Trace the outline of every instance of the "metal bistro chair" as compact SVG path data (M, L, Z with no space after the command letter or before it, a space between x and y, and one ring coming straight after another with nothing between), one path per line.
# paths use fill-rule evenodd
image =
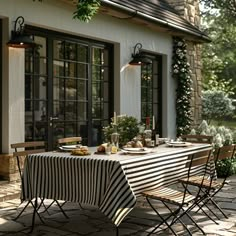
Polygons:
M210 205L207 203L211 203L214 207L220 211L225 218L229 218L228 217L223 211L219 205L215 202L214 197L218 192L220 192L227 182L227 178L231 169L232 165L232 161L229 161L229 165L226 165L225 173L225 177L220 181L218 180L214 180L213 177L205 178L202 188L202 193L206 195L202 202L197 211L197 213L200 209L203 210L203 206L207 207L210 212L219 220L221 219L218 216L215 212L215 211L211 210ZM236 151L236 146L234 143L233 145L229 145L220 147L221 148L216 148L214 152L214 156L215 166L217 165L218 161L226 160L227 159L231 160L234 156ZM199 187L200 183L199 178L199 176L194 176L188 180L184 179L180 180L182 183ZM207 214L208 218L210 218L214 223L219 224L208 214Z
M64 138L61 138L57 140L59 146L63 145L64 144L80 144L82 140L82 138L80 137L68 137Z
M35 141L31 142L26 142L11 144L11 148L15 149L15 151L13 153L13 157L16 157L18 169L20 176L22 193L21 204L25 201L25 194L24 189L23 174L24 162L27 155L32 154L43 152L45 151L45 145L44 141ZM38 210L41 205L42 201L41 202L39 206L36 206L33 202L32 200L28 200L25 206L15 218L14 220L17 220L22 214L28 206L30 204L33 206L34 210L38 216L42 223L44 222L38 212Z
M165 186L161 187L151 190L144 191L142 194L146 197L147 201L152 209L156 212L156 214L160 217L161 221L148 235L153 234L160 226L164 224L167 226L164 230L169 228L173 234L173 235L177 235L172 226L175 222L179 221L191 236L192 234L186 225L181 218L186 215L194 225L204 234L205 233L193 218L190 214L190 212L198 203L201 199L200 193L201 187L200 185L199 191L194 194L188 193L187 188L184 188L183 191L178 190L178 180L176 183L169 186ZM189 179L193 170L198 166L203 165L204 167L201 184L203 184L204 179L207 169L207 163L209 162L211 155L211 150L206 151L201 151L197 153L189 155L185 166L187 179ZM161 201L166 208L167 208L170 213L167 217L159 213L159 205L156 209L154 205L155 201ZM169 205L176 206L175 210Z
M20 176L22 193L21 204L25 201L26 198L23 178L23 174L24 162L28 155L33 154L42 153L40 152L45 152L45 142L43 141L29 141L31 142L26 142L11 144L11 148L13 148L16 150L13 152L13 156L16 157L18 169ZM32 221L32 227L30 232L34 231L33 230L35 218L34 219L36 213L42 223L44 223L38 211L42 204L45 208L45 212L46 210L48 213L48 208L56 201L57 205L65 217L68 218L68 217L65 213L56 199L53 199L52 203L48 206L45 206L43 202L45 198L41 198L40 200L40 204L38 206L37 199L35 199L34 203L32 199L28 200L25 206L24 207L16 217L14 220L17 220L22 214L28 206L30 204L33 206L34 210Z

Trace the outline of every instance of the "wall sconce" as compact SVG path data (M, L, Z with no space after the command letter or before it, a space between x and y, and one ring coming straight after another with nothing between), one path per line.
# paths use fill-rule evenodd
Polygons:
M8 47L21 48L32 48L37 46L37 45L30 37L30 36L24 33L24 18L21 16L20 16L16 19L14 27L14 31L11 32L11 39L7 44Z
M134 48L134 53L133 51L132 57L133 59L128 63L131 65L138 65L151 64L152 62L152 60L148 58L139 51L142 49L142 45L141 43L137 43Z

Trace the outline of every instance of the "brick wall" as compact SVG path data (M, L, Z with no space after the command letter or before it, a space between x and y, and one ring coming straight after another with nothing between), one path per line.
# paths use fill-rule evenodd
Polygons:
M202 82L201 69L202 71L201 56L201 45L195 43L190 41L187 41L188 47L187 46L188 51L187 54L189 61L192 74L191 74L193 82L193 91L191 103L192 105L192 112L193 126L197 126L201 121L202 120L201 116L202 106L201 98ZM168 3L177 10L180 15L186 19L192 24L195 26L199 27L200 25L200 17L199 0L167 0Z

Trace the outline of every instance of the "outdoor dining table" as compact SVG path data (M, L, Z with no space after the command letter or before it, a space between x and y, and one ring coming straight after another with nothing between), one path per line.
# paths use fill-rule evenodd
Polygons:
M122 222L122 221L135 206L137 198L144 191L175 182L186 174L184 168L188 155L194 153L213 148L208 144L196 144L186 147L170 147L165 144L152 148L150 153L144 154L126 154L122 152L109 155L98 155L94 153L94 149L90 149L93 154L86 156L75 156L68 152L47 152L29 155L26 160L23 176L24 196L26 200L37 198L62 200L95 206L117 226Z

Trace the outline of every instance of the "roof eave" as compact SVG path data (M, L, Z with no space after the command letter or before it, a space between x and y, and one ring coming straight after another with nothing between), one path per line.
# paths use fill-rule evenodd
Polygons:
M190 30L179 26L174 24L174 23L151 16L139 11L134 10L127 7L108 0L101 0L102 6L103 7L107 7L122 13L126 15L131 16L130 20L136 19L140 19L146 22L147 22L158 25L159 27L167 29L172 35L180 36L180 35L191 38L191 40L201 43L211 42L211 39L205 34L195 27L193 26L194 30ZM103 12L105 12L104 9Z

